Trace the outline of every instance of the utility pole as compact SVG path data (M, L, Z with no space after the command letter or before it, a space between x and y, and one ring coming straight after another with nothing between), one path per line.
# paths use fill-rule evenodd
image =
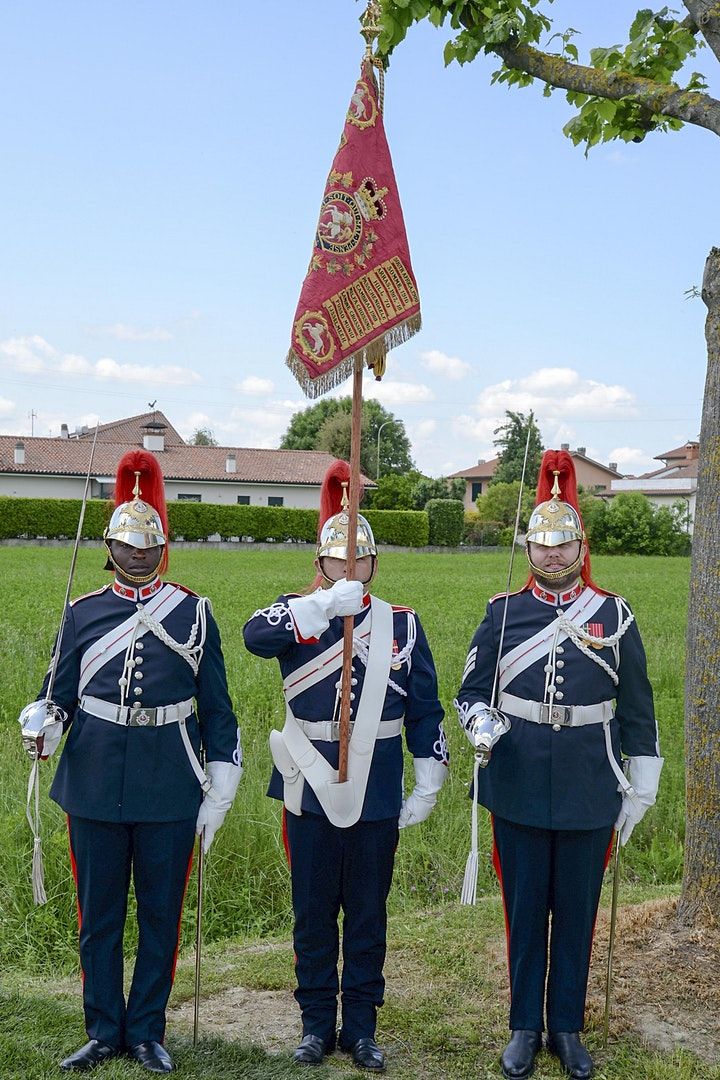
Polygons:
M28 415L29 420L30 418L31 424L31 438L34 434L34 420L38 414L32 408Z

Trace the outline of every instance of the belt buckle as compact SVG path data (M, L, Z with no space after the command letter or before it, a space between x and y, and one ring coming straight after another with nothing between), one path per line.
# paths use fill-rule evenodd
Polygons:
M541 711L541 718L543 723L566 726L570 724L571 718L571 706L567 706L554 703L551 705L548 703L543 703Z
M149 708L139 705L132 705L130 709L128 717L128 727L148 727L155 726L156 722L156 708Z
M331 741L340 741L340 719L338 718L330 721L330 727ZM348 730L349 735L351 735L354 727L354 721L349 721Z

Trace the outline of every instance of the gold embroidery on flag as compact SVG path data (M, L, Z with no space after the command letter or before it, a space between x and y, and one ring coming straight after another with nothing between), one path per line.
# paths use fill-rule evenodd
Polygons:
M349 107L346 118L353 125L361 129L367 128L375 125L377 114L377 106L374 93L366 81L360 79L357 83Z
M353 284L322 303L330 317L342 350L350 348L363 338L382 327L389 319L408 311L420 302L413 282L400 258L395 256L356 280Z

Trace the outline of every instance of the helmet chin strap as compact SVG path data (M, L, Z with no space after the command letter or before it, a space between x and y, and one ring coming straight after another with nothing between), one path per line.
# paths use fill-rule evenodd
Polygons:
M108 554L108 558L115 572L134 584L145 584L157 577L158 571L157 566L149 573L144 575L136 574L132 574L120 566L113 557L109 544L106 543Z
M528 551L526 552L529 565L534 576L546 582L551 585L555 585L568 579L572 582L580 573L583 561L583 554L582 549L576 560L568 566L558 571L550 571L539 568L532 561Z

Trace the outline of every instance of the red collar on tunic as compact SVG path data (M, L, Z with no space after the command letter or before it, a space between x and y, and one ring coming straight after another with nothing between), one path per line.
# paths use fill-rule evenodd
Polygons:
M584 582L579 581L570 590L558 593L546 589L535 583L533 587L532 592L536 599L555 607L571 603L579 597L585 588Z
M115 579L112 587L115 594L123 598L134 602L147 599L153 595L163 586L159 576L152 581L137 588L130 585L122 584Z

